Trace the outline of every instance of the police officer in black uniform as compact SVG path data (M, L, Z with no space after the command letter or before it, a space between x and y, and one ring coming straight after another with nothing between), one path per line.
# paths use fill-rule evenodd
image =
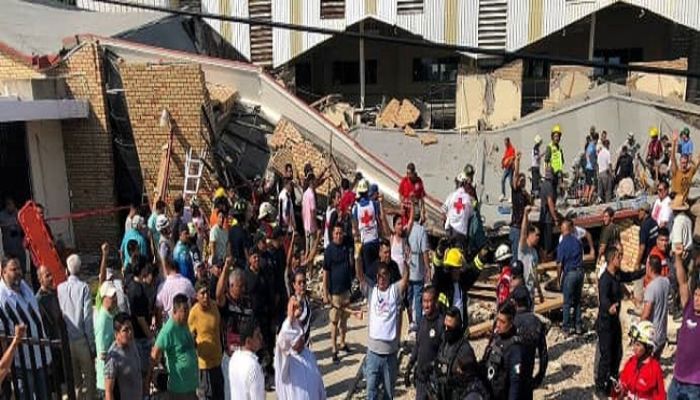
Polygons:
M548 361L548 353L546 339L546 327L530 308L532 301L528 290L522 290L513 292L511 297L512 301L516 308L516 315L513 321L522 345L522 357L521 374L523 378L523 385L522 400L532 400L533 390L541 385L545 377ZM535 358L536 354L539 358L539 368L536 376L532 377L534 370Z
M416 338L416 343L413 348L407 369L405 373L406 386L409 386L411 382L411 376L414 376L416 388L416 400L428 400L428 389L434 362L443 339L444 325L444 314L437 305L437 291L433 286L429 286L423 289L422 298L422 303L423 315Z
M433 371L431 382L431 398L442 400L484 400L489 399L488 390L479 373L480 369L473 350L465 335L460 310L453 306L447 311L444 321L444 341L440 347Z
M518 400L526 398L526 389L529 385L526 378L522 373L523 348L517 333L514 321L516 310L512 302L506 301L498 312L494 336L486 351L484 358L488 382L494 399L499 400Z

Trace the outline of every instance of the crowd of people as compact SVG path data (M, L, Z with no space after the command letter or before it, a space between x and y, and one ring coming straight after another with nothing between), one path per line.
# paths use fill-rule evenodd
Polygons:
M66 257L67 280L54 287L52 272L42 265L36 268L36 282L26 282L28 268L19 256L22 235L12 201L0 215L5 253L0 284L0 303L11 318L2 320L4 333L16 336L0 363L0 378L9 375L14 357L19 399L28 390L39 400L53 397L47 381L69 382L60 360L68 358L77 398L91 399L146 398L157 392L171 399L262 399L273 390L278 399L325 399L325 387L313 350L313 322L317 313L309 281L319 281L320 300L327 306L333 364L362 347L367 347L363 368L368 399L393 398L400 371L407 385L416 385L416 399L529 399L546 378L548 359L545 324L533 309L544 298L538 264L554 259L558 267L556 281L563 294L562 332L572 336L586 333L581 308L585 256L596 260L599 304L595 328L598 338L594 387L599 396L660 399L667 396L659 361L667 341L667 315L682 317L678 335L674 375L667 397L674 399L700 398L700 360L697 349L700 294L695 264L700 261L700 246L693 243L693 223L689 215L688 194L698 163L691 160L693 148L687 130L673 138L671 155L659 149L659 130L653 129L645 163L650 166L659 198L639 207L639 249L635 265L622 269L623 246L613 207L605 210L599 243L569 215L560 214L556 203L563 190L564 155L560 143L562 130L557 124L543 153L539 135L531 152L531 192L520 165L521 157L507 138L503 161L502 202L509 184L512 206L509 241L494 247L486 237L474 178L475 168L468 163L455 179L455 189L443 203L445 237L432 247L428 235L424 184L412 162L398 188L399 205L392 214L379 188L357 173L353 181L344 178L328 193L326 210L319 210L318 188L330 179L324 170L318 177L309 164L300 175L288 164L278 182L250 193L222 188L215 190L211 214L207 218L196 198L156 202L150 211L134 205L126 218L122 243L102 244L96 296L83 278L81 257L76 253ZM631 177L628 163L639 151L632 135L620 150L613 171L607 134L591 129L585 151L585 185L581 193L586 202L595 202L594 186L602 202L613 200L612 183ZM478 358L469 341L470 291L486 264L496 264L499 271L492 333L484 354ZM621 301L627 294L634 299L636 318L629 335L634 344L634 355L622 365ZM348 343L348 318L363 316L365 303L368 317L367 338L361 343ZM62 347L45 354L37 343L21 345L23 335L60 341ZM398 358L404 326L412 343L408 365L401 372ZM530 214L539 210L539 221L530 221ZM626 282L635 282L633 293L626 291Z

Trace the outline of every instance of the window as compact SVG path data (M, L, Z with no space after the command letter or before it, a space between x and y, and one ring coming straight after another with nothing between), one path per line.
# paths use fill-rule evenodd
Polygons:
M596 49L594 52L594 60L604 62L615 64L627 64L631 62L636 62L643 61L643 48L628 48L626 49ZM599 77L608 76L613 80L626 78L626 71L612 68L594 68L594 77Z
M413 61L413 82L455 82L457 76L459 60L457 57L449 57L447 58L415 58Z
M335 61L332 66L332 79L333 85L351 85L360 83L359 70L359 61ZM377 60L365 60L365 84L370 85L377 84Z
M550 70L550 61L527 59L529 60L524 60L523 67L524 68L523 75L524 78L542 79L548 79Z
M320 13L322 19L343 19L345 16L345 0L320 0Z
M424 8L424 0L398 0L397 5L397 14L401 14L422 13Z

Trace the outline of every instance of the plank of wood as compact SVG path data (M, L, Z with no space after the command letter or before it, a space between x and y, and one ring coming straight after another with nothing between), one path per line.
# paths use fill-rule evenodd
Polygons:
M548 294L544 302L535 305L535 312L541 314L555 310L562 307L563 303L563 295L556 295ZM490 332L493 326L493 320L489 320L469 327L469 338L474 339L482 337Z

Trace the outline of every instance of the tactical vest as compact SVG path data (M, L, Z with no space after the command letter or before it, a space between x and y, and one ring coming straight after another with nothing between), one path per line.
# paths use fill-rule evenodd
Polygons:
M507 384L509 375L509 371L506 358L506 353L512 345L520 342L520 338L517 334L507 339L495 341L491 346L486 363L486 378L493 394L494 398L507 398Z
M562 152L560 147L551 142L548 146L550 151L550 163L552 170L555 174L562 172L563 168L563 159Z

